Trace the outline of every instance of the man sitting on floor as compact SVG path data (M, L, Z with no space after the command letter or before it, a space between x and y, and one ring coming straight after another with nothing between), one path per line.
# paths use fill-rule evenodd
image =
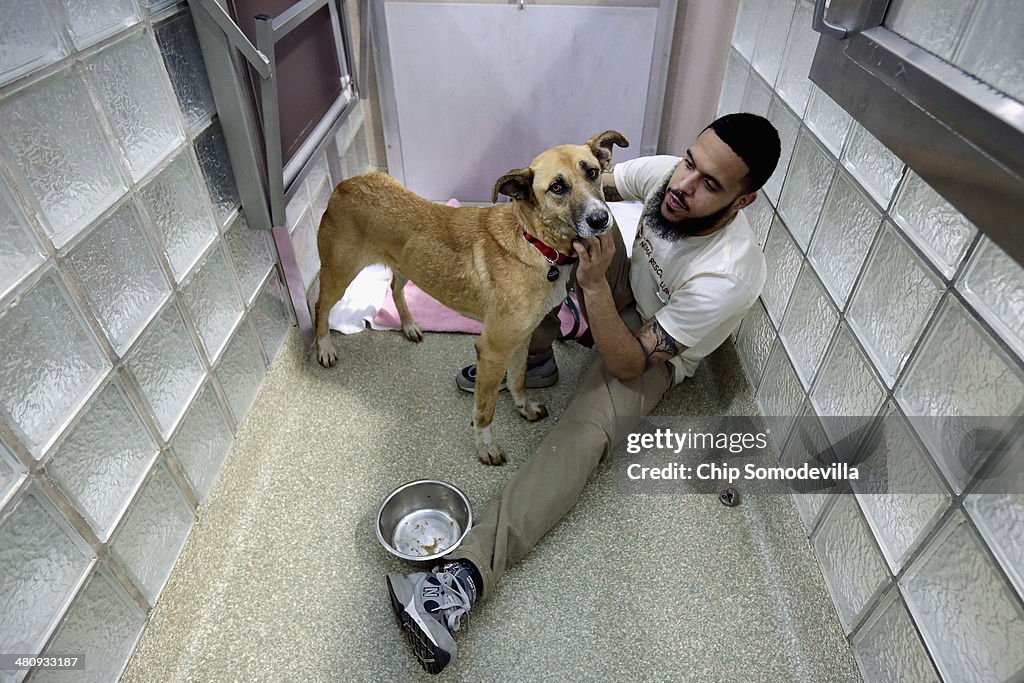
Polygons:
M520 467L448 561L430 573L387 575L392 607L421 666L435 675L456 659L454 633L477 599L490 596L504 572L523 557L576 504L591 473L624 435L616 418L646 416L672 387L693 374L699 361L718 347L733 332L761 292L766 277L765 259L755 236L740 209L751 204L776 167L780 152L779 136L770 122L758 115L741 113L723 116L706 127L683 157L651 156L624 162L605 172L602 181L607 201L638 200L646 202L628 258L618 228L573 244L580 258L574 274L577 295L598 354L565 412L527 463ZM558 378L551 346L560 329L553 312L540 324L531 341L527 386L551 386ZM472 391L476 368L469 366L456 378L460 387Z

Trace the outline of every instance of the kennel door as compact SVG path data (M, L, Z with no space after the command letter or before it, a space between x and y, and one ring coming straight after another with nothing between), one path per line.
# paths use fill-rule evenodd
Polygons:
M664 87L665 59L656 59L656 46L666 33L658 24L667 4L639 7L510 4L387 2L378 5L374 26L389 171L412 190L432 200L490 203L494 182L508 170L527 166L536 153L560 143L582 143L595 134L608 129L620 130L631 142L630 148L614 152L617 162L655 151Z

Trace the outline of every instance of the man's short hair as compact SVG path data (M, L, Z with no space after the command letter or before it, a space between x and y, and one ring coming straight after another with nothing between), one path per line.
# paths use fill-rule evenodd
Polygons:
M722 116L711 123L704 130L711 129L740 157L749 168L749 172L744 179L745 193L753 192L761 188L771 176L778 164L781 148L778 132L771 122L761 116L750 113L735 113Z

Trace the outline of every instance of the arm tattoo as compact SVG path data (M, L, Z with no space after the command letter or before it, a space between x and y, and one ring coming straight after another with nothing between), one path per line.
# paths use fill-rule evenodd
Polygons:
M644 332L649 331L654 337L654 341L649 350L641 337L636 337L644 354L645 364L645 370L651 368L658 359L653 359L654 354L659 353L668 354L668 358L674 357L680 352L679 345L660 325L656 319L651 321L645 327Z
M611 171L609 170L604 172L606 177L602 185L605 200L614 202L623 200L614 183L614 177Z

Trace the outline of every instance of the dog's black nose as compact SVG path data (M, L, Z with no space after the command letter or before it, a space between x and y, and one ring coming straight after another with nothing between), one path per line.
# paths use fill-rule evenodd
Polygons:
M590 227L594 229L600 229L606 227L608 222L609 216L607 210L601 210L590 213L587 217L587 222Z

